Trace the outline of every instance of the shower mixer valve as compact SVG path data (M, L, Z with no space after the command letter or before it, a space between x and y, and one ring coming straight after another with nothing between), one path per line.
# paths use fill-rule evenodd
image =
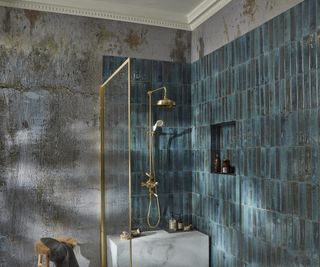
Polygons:
M146 174L149 178L146 182L142 182L141 185L143 187L144 187L148 188L149 192L150 193L157 197L157 196L154 191L156 187L158 184L159 183L155 181L155 180L150 174L146 173Z

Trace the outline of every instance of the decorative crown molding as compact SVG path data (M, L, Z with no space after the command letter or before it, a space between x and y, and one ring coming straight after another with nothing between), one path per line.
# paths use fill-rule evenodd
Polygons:
M220 10L225 6L233 0L205 0L201 3L187 15L187 19L190 30L192 31Z
M82 16L106 19L157 26L178 29L191 31L197 27L206 20L213 15L232 0L205 0L202 2L193 10L188 14L179 14L164 12L138 7L135 8L131 6L121 5L107 4L101 1L92 1L92 5L89 5L83 1L75 1L71 0L67 1L39 0L0 0L0 6L49 12ZM117 10L121 10L121 12L111 11L109 10ZM142 14L150 14L147 16Z

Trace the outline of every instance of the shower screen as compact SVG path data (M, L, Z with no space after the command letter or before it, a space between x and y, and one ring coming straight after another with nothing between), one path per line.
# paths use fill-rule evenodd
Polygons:
M101 266L105 267L122 266L131 266L132 258L132 243L130 239L125 240L131 233L131 186L130 145L131 145L130 136L130 59L127 59L110 75L100 89L100 111L101 145L101 248Z

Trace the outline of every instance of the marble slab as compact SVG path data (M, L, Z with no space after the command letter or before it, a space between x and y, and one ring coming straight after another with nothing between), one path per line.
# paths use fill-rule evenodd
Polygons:
M209 267L209 238L208 236L197 231L169 233L163 230L156 231L144 232L142 236L132 240L133 267ZM120 240L118 235L114 235L110 236L107 236L107 257L108 267L128 267L130 262L129 249L129 241Z

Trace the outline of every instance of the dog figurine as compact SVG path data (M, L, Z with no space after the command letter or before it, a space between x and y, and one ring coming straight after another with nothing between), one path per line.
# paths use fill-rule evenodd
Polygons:
M55 266L58 267L79 267L79 265L76 258L74 254L73 247L72 245L64 243L52 238L40 238L41 242L47 246L50 250L50 261L54 262Z

